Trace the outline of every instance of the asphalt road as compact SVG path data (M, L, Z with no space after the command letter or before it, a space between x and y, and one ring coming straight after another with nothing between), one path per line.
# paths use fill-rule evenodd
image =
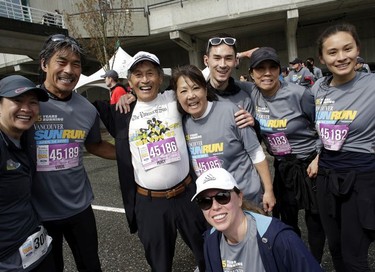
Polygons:
M144 251L137 234L130 234L123 209L117 172L117 165L115 161L106 160L90 155L84 157L84 163L92 185L95 196L93 204L97 224L99 240L99 253L103 271L110 272L118 271L125 272L151 271L144 256ZM179 237L176 246L173 271L179 271L183 272L194 271L195 267L194 258L190 251ZM77 271L69 248L66 245L64 254L65 262L65 271L70 272ZM106 207L109 209L101 210ZM111 208L115 208L113 212Z
M99 253L102 265L103 271L112 272L117 271L128 272L151 271L145 259L143 248L136 234L130 234L126 221L121 198L117 172L117 165L115 161L105 160L88 154L84 159L84 163L92 185L95 194L94 207L99 206L100 209L94 209L97 222L99 241ZM173 267L173 271L182 272L194 271L195 267L193 256L181 239L178 239L176 249ZM70 251L67 246L65 249L65 260L66 272L72 272L77 271ZM330 256L326 249L322 264L325 271L333 271ZM370 255L370 262L374 272L375 272L375 246L373 242ZM306 241L306 229L303 222L303 213L301 213L300 219L303 236L302 238ZM106 207L107 210L101 210Z

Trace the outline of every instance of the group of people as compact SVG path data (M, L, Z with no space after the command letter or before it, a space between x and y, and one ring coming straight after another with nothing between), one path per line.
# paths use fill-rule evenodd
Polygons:
M197 67L188 65L174 69L171 80L172 89L162 92L163 72L160 60L152 53L139 51L128 65L128 82L134 93L121 96L117 104L97 101L92 105L73 91L81 71L82 49L74 38L58 35L49 36L40 54L41 68L46 78L40 88L23 78L5 78L0 83L0 112L1 148L1 178L0 204L0 218L14 218L12 222L0 220L1 246L0 271L37 271L63 271L62 238L66 239L73 253L78 271L101 271L95 222L91 206L93 195L82 161L83 145L89 152L104 158L117 160L120 186L130 232L137 232L152 271L171 271L177 232L193 252L199 271L322 271L320 264L326 237L336 271L369 271L368 250L375 237L375 190L374 169L375 110L371 87L375 82L375 76L369 73L359 73L354 70L359 52L359 39L353 26L344 24L327 28L318 39L319 60L327 66L332 75L320 79L311 87L280 81L281 65L276 51L268 46L237 53L236 39L227 34L216 35L209 39L203 61L210 71L208 81ZM249 57L249 81L236 81L231 76L239 57ZM19 175L19 183L29 186L15 186L12 193L25 195L21 204L9 193L10 183L3 183L12 171ZM300 238L298 215L299 209L304 208L309 250ZM115 140L115 146L101 140L99 130L99 116ZM27 249L29 238L35 242L31 249L37 250L42 236L44 245L37 258L28 259ZM260 141L265 143L267 152L274 157L275 174L273 180ZM11 223L17 226L10 234L9 227ZM2 240L5 234L14 238Z
M322 70L318 67L314 65L315 61L313 57L308 57L305 62L301 58L296 58L289 62L289 67L282 67L282 72L280 76L282 81L284 80L293 83L305 86L312 86L319 78L323 77Z

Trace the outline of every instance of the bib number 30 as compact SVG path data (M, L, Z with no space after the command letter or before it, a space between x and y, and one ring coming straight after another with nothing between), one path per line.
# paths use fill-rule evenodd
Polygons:
M22 264L24 269L28 267L40 259L47 251L52 239L47 233L43 226L41 226L39 231L29 236L19 249L19 252L22 260Z

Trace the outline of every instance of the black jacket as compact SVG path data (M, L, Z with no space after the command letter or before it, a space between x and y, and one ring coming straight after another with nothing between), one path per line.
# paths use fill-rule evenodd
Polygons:
M108 131L115 140L117 164L122 166L118 168L118 172L123 202L129 227L131 233L136 233L138 228L135 217L135 209L136 184L134 176L134 169L132 163L129 141L129 126L131 117L136 103L131 103L131 111L126 114L121 113L115 109L115 105L111 105L107 102L101 101L95 101L94 104L98 111L101 119Z

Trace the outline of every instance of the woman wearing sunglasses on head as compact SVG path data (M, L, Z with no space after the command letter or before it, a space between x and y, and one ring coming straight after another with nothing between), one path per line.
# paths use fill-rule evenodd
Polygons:
M204 250L206 265L206 271L252 271L263 272L293 271L297 272L322 271L320 266L305 246L303 242L290 227L275 218L262 215L257 212L258 209L253 207L243 199L243 194L238 188L237 182L229 172L221 168L213 168L202 174L196 181L197 190L193 198L201 209L207 221L213 228L205 232L205 239Z
M172 88L176 91L178 110L185 115L183 121L184 129L190 153L190 157L194 170L198 176L208 169L215 167L221 167L226 169L234 175L237 179L241 181L240 186L244 193L246 199L263 206L264 211L271 212L275 202L270 173L265 155L261 146L252 127L239 128L235 123L234 114L238 109L236 105L227 101L217 101L216 96L210 89L206 88L206 82L200 70L191 64L174 69L171 81ZM221 129L217 129L219 125Z

